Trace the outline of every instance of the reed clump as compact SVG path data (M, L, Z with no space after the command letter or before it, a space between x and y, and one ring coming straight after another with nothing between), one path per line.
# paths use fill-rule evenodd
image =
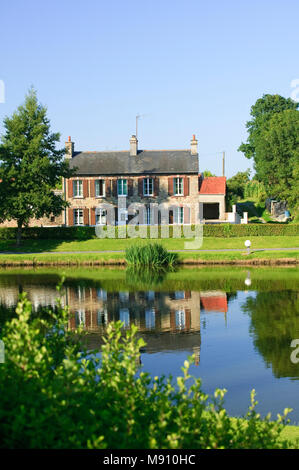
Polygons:
M144 245L134 245L126 249L125 256L126 261L128 265L141 266L148 266L159 267L174 266L178 261L178 254L169 252L159 243L151 243Z

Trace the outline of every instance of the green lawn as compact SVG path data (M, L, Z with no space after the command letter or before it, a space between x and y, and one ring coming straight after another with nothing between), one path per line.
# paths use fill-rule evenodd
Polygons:
M41 252L48 251L50 252L65 251L69 252L74 251L113 251L124 250L129 246L136 243L148 243L152 241L157 241L170 250L176 250L185 249L185 245L186 239L161 239L157 240L151 239L93 239L81 241L40 240L24 240L20 248L16 248L14 241L0 241L0 252L10 251L15 252ZM252 249L269 248L282 248L299 247L299 236L273 236L265 237L252 236L250 239L252 243ZM210 237L204 239L201 249L243 249L245 241L248 237L232 238L222 238Z

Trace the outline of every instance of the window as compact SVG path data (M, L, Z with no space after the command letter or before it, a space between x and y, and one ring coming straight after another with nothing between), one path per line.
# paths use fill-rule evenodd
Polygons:
M95 196L98 197L105 197L105 181L103 180L96 180L95 183Z
M151 329L155 328L155 310L153 309L147 309L145 312L145 319L146 327L147 329Z
M149 205L144 212L144 224L147 225L153 225L153 209L152 211Z
M118 195L121 196L127 196L127 180L125 179L119 179L118 182Z
M174 195L184 195L183 188L183 178L174 178Z
M74 212L74 225L84 225L83 214L83 209L75 209Z
M143 183L143 192L144 196L153 196L153 189L154 187L153 178L144 178Z
M81 180L74 180L73 183L73 196L76 197L83 197L83 181Z
M175 291L175 300L180 300L185 299L185 291Z
M173 213L174 219L174 223L177 224L183 224L184 222L184 208L182 207L175 207Z
M123 323L125 328L128 328L130 325L130 318L129 309L125 308L123 308L119 310L119 317L121 322Z
M83 309L81 309L76 312L75 313L75 319L76 327L81 326L85 326L85 310Z
M175 322L176 328L180 329L184 329L185 327L185 311L183 310L178 310L176 311L175 312Z
M97 313L97 324L98 326L107 325L108 321L108 314L106 309L102 310L98 310Z
M97 209L96 214L96 225L106 225L107 219L107 211L103 209Z

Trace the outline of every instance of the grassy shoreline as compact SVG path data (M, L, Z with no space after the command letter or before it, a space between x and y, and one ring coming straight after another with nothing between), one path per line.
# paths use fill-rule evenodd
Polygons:
M88 253L84 254L81 253L77 254L71 252L68 254L53 253L49 254L0 254L0 266L53 266L57 265L64 266L77 266L86 265L84 266L127 265L123 253L108 253L92 254ZM183 265L277 265L290 264L295 265L299 264L299 248L298 251L253 252L249 255L239 252L209 253L193 253L187 252L183 253L179 253L178 264Z

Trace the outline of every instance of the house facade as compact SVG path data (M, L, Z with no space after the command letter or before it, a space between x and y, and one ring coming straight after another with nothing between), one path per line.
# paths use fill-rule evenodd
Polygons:
M76 152L70 137L66 143L66 156L75 172L73 177L63 182L64 192L69 205L64 214L63 224L68 226L79 225L88 225L92 226L109 224L122 225L132 223L138 218L138 223L146 225L167 224L194 224L204 220L213 220L218 221L225 220L225 177L204 178L199 172L198 149L198 143L194 135L191 141L190 149L180 150L139 150L137 137L133 135L130 140L130 150L126 151L96 152Z

